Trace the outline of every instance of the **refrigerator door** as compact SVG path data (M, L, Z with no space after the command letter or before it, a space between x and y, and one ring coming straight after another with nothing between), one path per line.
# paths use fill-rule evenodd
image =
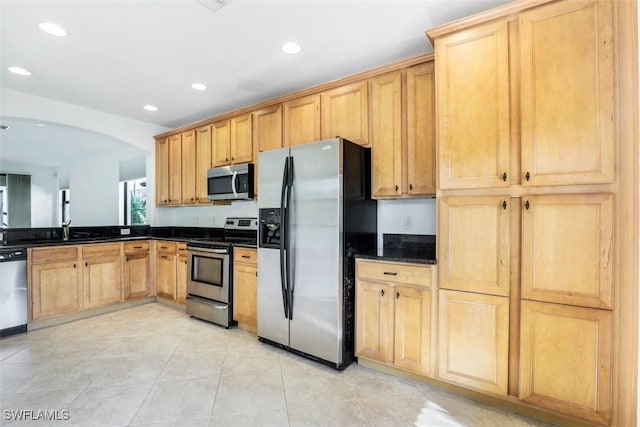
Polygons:
M259 336L280 344L289 346L289 320L285 315L280 270L280 251L276 249L258 247L258 287L257 298L258 326L257 331ZM258 187L259 195L259 208L279 208L282 188L282 182L285 160L289 153L289 149L279 149L259 153L259 183Z
M336 364L342 363L342 261L341 228L342 222L341 209L342 189L341 163L342 139L333 139L291 148L294 174L291 207L291 246L292 280L289 286L292 293L292 314L290 322L290 347Z

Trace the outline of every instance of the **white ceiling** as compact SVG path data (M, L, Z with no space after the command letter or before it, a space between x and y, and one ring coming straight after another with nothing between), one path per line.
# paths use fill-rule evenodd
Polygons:
M410 57L430 52L432 48L424 32L428 28L502 4L504 0L233 0L215 13L195 0L0 0L0 85L14 90L87 107L141 121L173 128L300 89L346 76ZM38 24L44 21L56 22L68 31L68 37L57 38L40 31ZM279 48L287 40L295 40L303 46L299 55L286 55ZM27 77L15 75L6 69L14 64L30 70L33 74ZM188 86L195 81L209 85L206 92L196 92ZM158 106L158 112L143 111L145 103Z

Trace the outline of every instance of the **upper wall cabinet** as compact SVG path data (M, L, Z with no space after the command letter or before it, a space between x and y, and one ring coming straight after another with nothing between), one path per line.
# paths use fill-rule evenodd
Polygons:
M197 200L196 195L196 140L196 134L195 130L191 130L182 133L181 168L181 193L182 199L181 204L195 204Z
M207 170L213 166L212 157L213 149L212 128L210 124L199 128L195 130L196 171L195 182L195 196L198 204L209 204L207 182Z
M182 202L182 173L181 175L182 167L182 134L177 134L169 137L168 147L169 153L168 174L169 194L168 205L180 205Z
M524 185L556 185L613 182L615 169L614 94L614 62L612 24L612 1L575 2L563 1L520 13L522 152L522 181Z
M253 145L260 152L273 149L282 148L283 144L282 129L282 105L276 105L268 107L253 112Z
M214 166L224 166L232 164L251 162L253 160L252 129L252 125L251 114L245 114L225 121L214 123Z
M428 62L370 79L372 162L372 192L374 198L396 198L407 196L432 195L436 192L435 177L435 145L434 110L435 106L434 87L434 69L433 62Z
M361 145L365 146L369 146L369 123L368 100L368 81L362 81L343 86L321 93L321 139L327 139L339 136Z
M283 104L283 146L292 146L317 141L321 139L320 124L320 95L312 95L290 101Z
M509 185L509 148L510 140L508 23L504 20L487 24L439 38L435 40L438 106L439 184L441 189L491 187Z
M169 138L163 138L156 141L156 204L159 206L169 204Z
M521 183L526 186L547 186L604 183L613 182L615 171L614 98L614 71L612 1L559 1L521 12L516 23L505 18L435 38L438 103L439 170L440 188L445 189L502 187ZM519 165L519 170L509 170L513 164Z

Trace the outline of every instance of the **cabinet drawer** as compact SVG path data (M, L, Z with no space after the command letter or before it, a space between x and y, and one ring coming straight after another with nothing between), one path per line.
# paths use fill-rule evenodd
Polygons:
M253 249L243 248L234 248L234 262L238 262L252 264L257 265L257 250Z
M83 258L91 257L104 256L110 256L114 255L116 256L120 254L121 243L111 243L107 244L98 244L82 245L82 252Z
M31 254L31 262L33 263L50 262L59 261L76 260L78 256L78 247L74 246L70 247L58 247L52 248L32 249Z
M176 250L178 255L182 256L186 256L187 254L186 242L178 242L176 245Z
M149 241L137 241L133 242L128 242L124 243L124 254L138 253L142 253L149 252L150 248L150 244Z
M409 284L428 287L432 287L432 276L431 268L427 267L403 263L398 263L356 260L356 273L358 278L361 279Z
M156 244L156 252L164 254L175 254L176 252L176 246L175 242L159 241Z

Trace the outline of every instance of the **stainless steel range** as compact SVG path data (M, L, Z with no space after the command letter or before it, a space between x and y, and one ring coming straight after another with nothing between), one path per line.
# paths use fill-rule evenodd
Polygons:
M233 278L232 268L233 258L232 246L234 243L255 245L257 241L257 218L226 218L223 238L195 239L187 242L188 256L188 271L186 311L189 315L221 325L227 328L233 324L232 314Z

